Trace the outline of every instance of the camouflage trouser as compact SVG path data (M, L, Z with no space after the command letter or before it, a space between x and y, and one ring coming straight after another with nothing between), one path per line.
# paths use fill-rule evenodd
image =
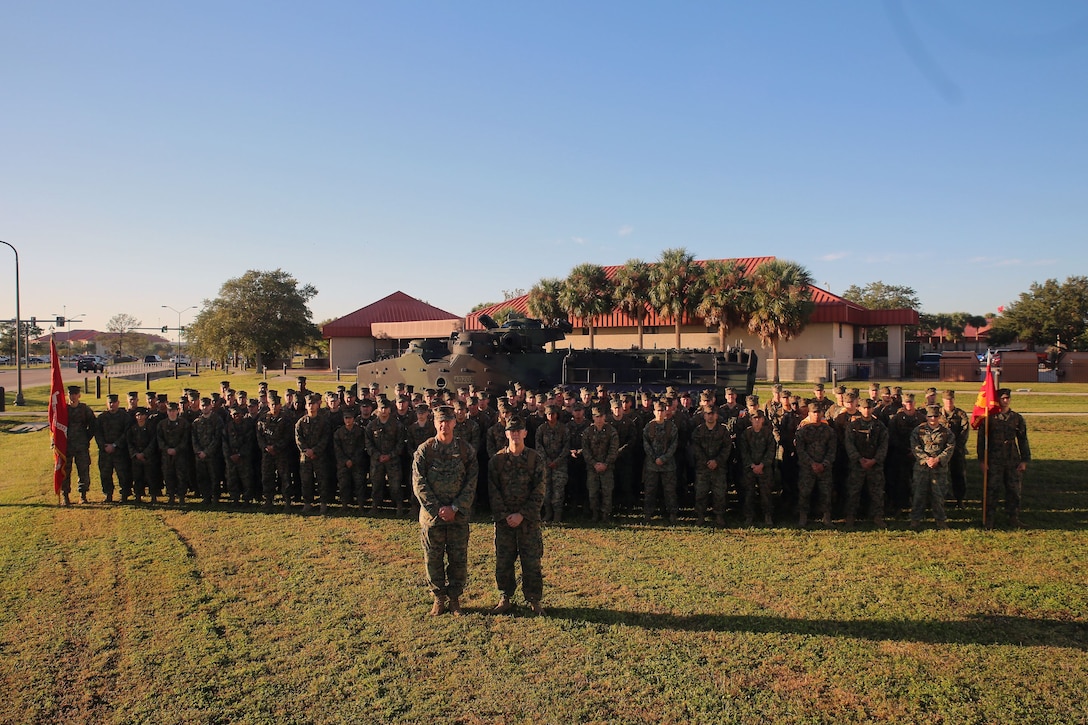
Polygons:
M117 482L121 490L121 496L131 495L132 489L128 453L116 448L112 455L99 448L98 465L103 493L111 494L114 490L114 472L117 477Z
M228 492L232 500L236 501L256 499L258 495L254 485L252 471L252 462L249 456L241 455L238 461L234 462L228 457L226 461L226 479Z
M370 474L372 506L377 506L385 501L385 492L388 485L392 502L399 510L402 506L400 462L398 458L392 458L388 462L382 463L372 459Z
M338 489L341 505L348 506L354 503L360 506L364 504L367 495L366 480L366 472L363 466L353 462L352 467L338 466L337 474Z
M714 514L719 515L724 515L727 507L727 494L728 488L725 468L721 467L715 470L706 469L705 464L695 467L695 510L697 515L704 515L707 509L708 497L712 499Z
M546 490L545 501L550 502L554 506L561 508L565 500L568 472L565 462L560 462L556 468L545 468L545 474Z
M198 454L195 458L194 466L195 470L195 479L199 493L205 502L217 501L220 493L220 484L223 478L222 471L223 467L222 462L218 455L208 455L202 461Z
M1017 466L1013 465L990 463L987 481L986 521L993 522L996 514L999 496L1004 495L1006 513L1010 516L1019 516L1021 505L1022 481L1022 474L1016 470Z
M883 518L884 510L884 494L885 483L883 466L875 465L869 470L863 470L859 464L854 464L851 469L847 483L847 497L845 511L846 516L851 517L856 516L860 505L860 496L863 489L867 489L869 500L870 516Z
M497 587L506 597L512 597L516 589L515 562L520 557L522 572L522 589L526 601L540 601L542 594L543 586L541 564L543 553L543 544L540 524L524 519L519 526L511 528L504 522L495 522L495 533L496 568L495 573Z
M658 498L658 489L662 490L665 508L669 516L678 513L677 484L677 475L675 469L669 470L659 470L653 460L647 460L643 472L644 500L644 514L649 517L656 511Z
M945 499L949 483L949 473L947 468L943 466L933 469L916 465L913 477L911 518L911 522L920 522L924 516L927 505L927 498L935 519L938 523L946 520L945 507Z
M746 521L750 521L754 518L756 500L757 496L761 506L761 512L766 520L773 516L773 505L772 496L774 484L773 468L769 465L765 467L763 475L756 475L750 468L746 468L742 477L744 501L744 517Z
M69 495L71 491L71 479L73 464L77 472L78 488L79 493L88 493L90 486L90 454L89 449L68 450L64 466L64 478L62 484L62 492Z
M154 479L152 475L157 466L150 460L141 461L133 457L130 461L130 475L132 482L132 491L136 496L141 497L148 493L149 487L151 495L157 495L159 492L158 488L152 483Z
M468 556L469 526L467 521L455 521L451 523L439 522L429 525L421 524L421 540L430 590L437 596L459 597L463 592L468 576Z
M262 453L261 470L262 492L266 503L271 503L274 499L277 492L281 493L285 501L289 499L291 482L291 473L290 469L291 457L284 454L274 454L266 451Z
M176 495L183 496L187 494L190 482L189 472L187 462L180 451L172 457L164 452L161 459L161 468L167 494L172 496Z
M305 505L314 502L316 492L320 503L327 504L332 500L332 488L329 484L326 462L322 459L310 459L300 456L300 475L302 500Z
M807 516L809 512L813 489L819 487L820 513L827 513L831 511L833 484L830 466L822 474L816 474L810 467L802 465L799 472L798 485L799 496L798 509L800 514Z
M966 451L957 447L949 463L950 479L950 493L957 503L962 503L966 495Z
M600 473L587 466L586 476L590 510L595 513L599 511L605 516L610 516L613 508L614 473L611 467Z

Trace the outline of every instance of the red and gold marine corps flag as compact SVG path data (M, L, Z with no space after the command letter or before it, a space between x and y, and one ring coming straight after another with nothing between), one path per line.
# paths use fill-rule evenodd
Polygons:
M988 362L984 380L979 392L972 412L971 425L972 429L978 429L981 424L990 414L1000 411L1000 405L997 399L995 382L992 371Z
M54 485L55 493L59 498L65 473L64 472L67 454L68 409L64 385L60 368L60 363L55 344L55 340L51 339L50 348L52 373L48 415L55 462L54 477Z

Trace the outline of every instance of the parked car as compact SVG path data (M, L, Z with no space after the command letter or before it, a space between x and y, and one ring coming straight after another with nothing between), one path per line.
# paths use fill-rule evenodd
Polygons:
M100 356L94 355L82 355L77 358L77 373L87 372L102 373L106 364L106 360Z
M144 356L144 364L159 364L163 362L160 356L156 354L153 354Z
M191 365L191 360L189 356L185 355L171 357L169 362L184 366L188 366Z
M930 375L938 374L940 370L940 362L942 357L941 353L932 352L930 353L923 353L919 359L915 362L915 368L918 373Z
M6 356L0 355L0 364L9 364L11 360L10 356Z
M40 356L29 356L26 360L26 364L43 364L49 362L49 358Z

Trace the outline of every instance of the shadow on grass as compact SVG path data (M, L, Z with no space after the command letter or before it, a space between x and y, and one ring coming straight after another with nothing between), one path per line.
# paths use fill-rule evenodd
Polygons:
M877 641L886 640L935 644L954 644L1042 646L1088 650L1088 623L1083 622L996 615L977 615L964 620L940 621L912 620L852 620L798 619L770 616L734 615L694 615L686 616L590 608L564 608L552 607L547 610L549 618L594 624L611 625L619 624L653 630L704 631L844 637Z

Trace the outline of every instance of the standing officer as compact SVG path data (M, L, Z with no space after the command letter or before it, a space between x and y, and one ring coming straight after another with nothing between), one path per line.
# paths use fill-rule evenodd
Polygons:
M290 459L296 457L292 424L284 414L281 400L277 394L269 397L270 410L258 416L256 428L256 437L262 453L261 462L261 479L265 511L271 511L277 489L282 494L285 512L291 509L290 492L291 478Z
M966 448L969 436L969 417L966 412L955 406L955 391L950 389L943 392L942 409L942 423L951 430L956 440L956 447L949 465L951 492L956 501L957 508L962 507L966 492Z
M81 388L77 385L68 386L68 416L67 449L62 487L64 505L70 505L69 496L71 492L71 472L74 464L78 477L78 488L81 503L88 503L87 495L90 484L90 443L95 431L95 415L88 405L80 402Z
M343 425L337 429L333 435L333 445L337 468L337 479L341 504L346 511L354 500L360 510L362 510L366 494L367 466L365 443L365 431L356 424L356 410L354 406L345 406L342 411Z
M254 484L253 467L253 454L256 447L256 423L254 419L247 416L245 411L239 404L230 407L230 417L225 426L223 443L226 467L226 480L228 492L232 502L237 504L243 501L250 502L260 497Z
M846 489L845 524L847 528L853 527L860 502L860 495L863 488L867 488L870 510L875 526L884 528L884 465L888 450L889 441L886 427L873 413L876 403L871 399L861 400L860 408L861 416L849 422L845 430L845 448L849 461L849 470Z
M397 417L392 414L392 405L388 398L382 398L378 404L378 415L366 425L366 448L370 457L371 513L376 513L379 503L383 502L387 485L398 517L403 516L403 508L401 487L400 454L404 447L404 433Z
M218 502L223 475L224 464L223 451L224 426L222 419L215 411L210 398L205 397L200 400L200 416L191 423L193 449L195 468L195 483L205 505L211 505Z
M299 452L301 493L303 502L303 513L309 513L316 491L319 501L321 514L326 514L331 492L327 475L326 451L331 440L331 436L328 416L321 411L321 394L311 393L306 400L306 414L297 420L294 429L294 439Z
M1022 526L1019 516L1021 504L1022 482L1027 462L1031 460L1026 424L1022 416L1011 409L1011 389L1001 388L997 392L1001 411L990 416L989 423L989 438L987 439L985 425L979 427L977 439L977 453L983 473L988 476L988 486L986 510L986 528L991 530L994 526L999 492L1004 493L1006 510L1011 527L1018 528ZM988 447L988 464L985 456Z
M719 423L718 410L711 400L706 400L700 422L692 431L690 446L694 461L695 481L695 504L696 523L701 526L705 521L708 499L712 497L712 502L716 525L724 528L727 497L727 464L733 449L732 439L725 425Z
M478 470L476 454L469 444L453 436L456 419L452 408L442 405L436 413L436 436L426 441L415 451L413 459L413 491L420 504L421 540L429 584L434 600L429 615L436 616L448 611L458 616L462 613L460 601L468 576L469 516L474 502Z
M155 429L150 423L147 408L137 407L134 413L134 421L126 432L126 445L130 460L130 476L132 481L136 503L142 503L144 493L154 479L152 473L157 465L156 451L157 445ZM157 489L150 487L151 504L157 503Z
M806 403L808 411L808 417L800 423L795 436L795 441L799 467L799 526L803 527L807 525L813 489L818 486L824 526L831 526L832 484L832 468L837 452L837 438L833 429L823 419L823 409L815 399L808 399Z
M546 487L543 520L558 523L562 522L568 471L567 460L571 451L567 426L559 420L560 408L554 404L545 405L546 423L538 427L535 438L535 448L544 458Z
M670 522L676 523L678 516L677 484L675 456L678 444L678 431L674 422L666 418L667 401L659 399L653 403L654 419L647 423L643 430L643 445L645 453L645 461L643 471L644 503L644 518L648 523L656 508L659 488L663 491L664 502Z
M772 496L774 480L773 475L773 464L776 452L776 443L770 427L765 424L765 413L757 408L749 417L751 425L743 430L738 439L743 470L742 478L744 493L744 526L751 526L755 515L755 500L758 495L765 525L769 526L773 524L773 505Z
M512 599L516 588L515 561L520 558L522 571L522 589L527 603L533 613L539 615L543 613L541 605L543 582L541 567L543 549L540 516L545 493L545 475L543 459L536 450L525 447L526 427L520 417L515 415L506 424L507 446L489 461L488 483L490 490L489 499L495 523L496 583L502 598L492 611L496 614L505 613L513 607Z
M107 409L96 418L95 435L98 446L98 465L102 487L106 502L112 502L114 489L114 472L116 472L122 502L127 502L132 494L132 486L128 456L126 434L131 421L129 413L119 408L119 395L110 393L107 397Z
M582 434L582 455L585 462L587 486L592 521L608 522L612 513L614 484L614 466L619 450L619 440L617 431L607 420L607 407L605 403L600 403L591 409L592 423Z
M160 421L156 429L156 434L162 469L169 504L177 502L184 504L190 481L189 477L187 453L191 451L190 428L188 420L182 417L179 404L171 401L167 406L167 418Z
M938 529L947 529L944 504L949 481L949 463L955 450L955 439L950 430L941 423L941 412L939 406L933 405L926 408L926 423L917 427L911 434L911 449L916 465L914 469L910 529L915 530L920 528L928 498Z

